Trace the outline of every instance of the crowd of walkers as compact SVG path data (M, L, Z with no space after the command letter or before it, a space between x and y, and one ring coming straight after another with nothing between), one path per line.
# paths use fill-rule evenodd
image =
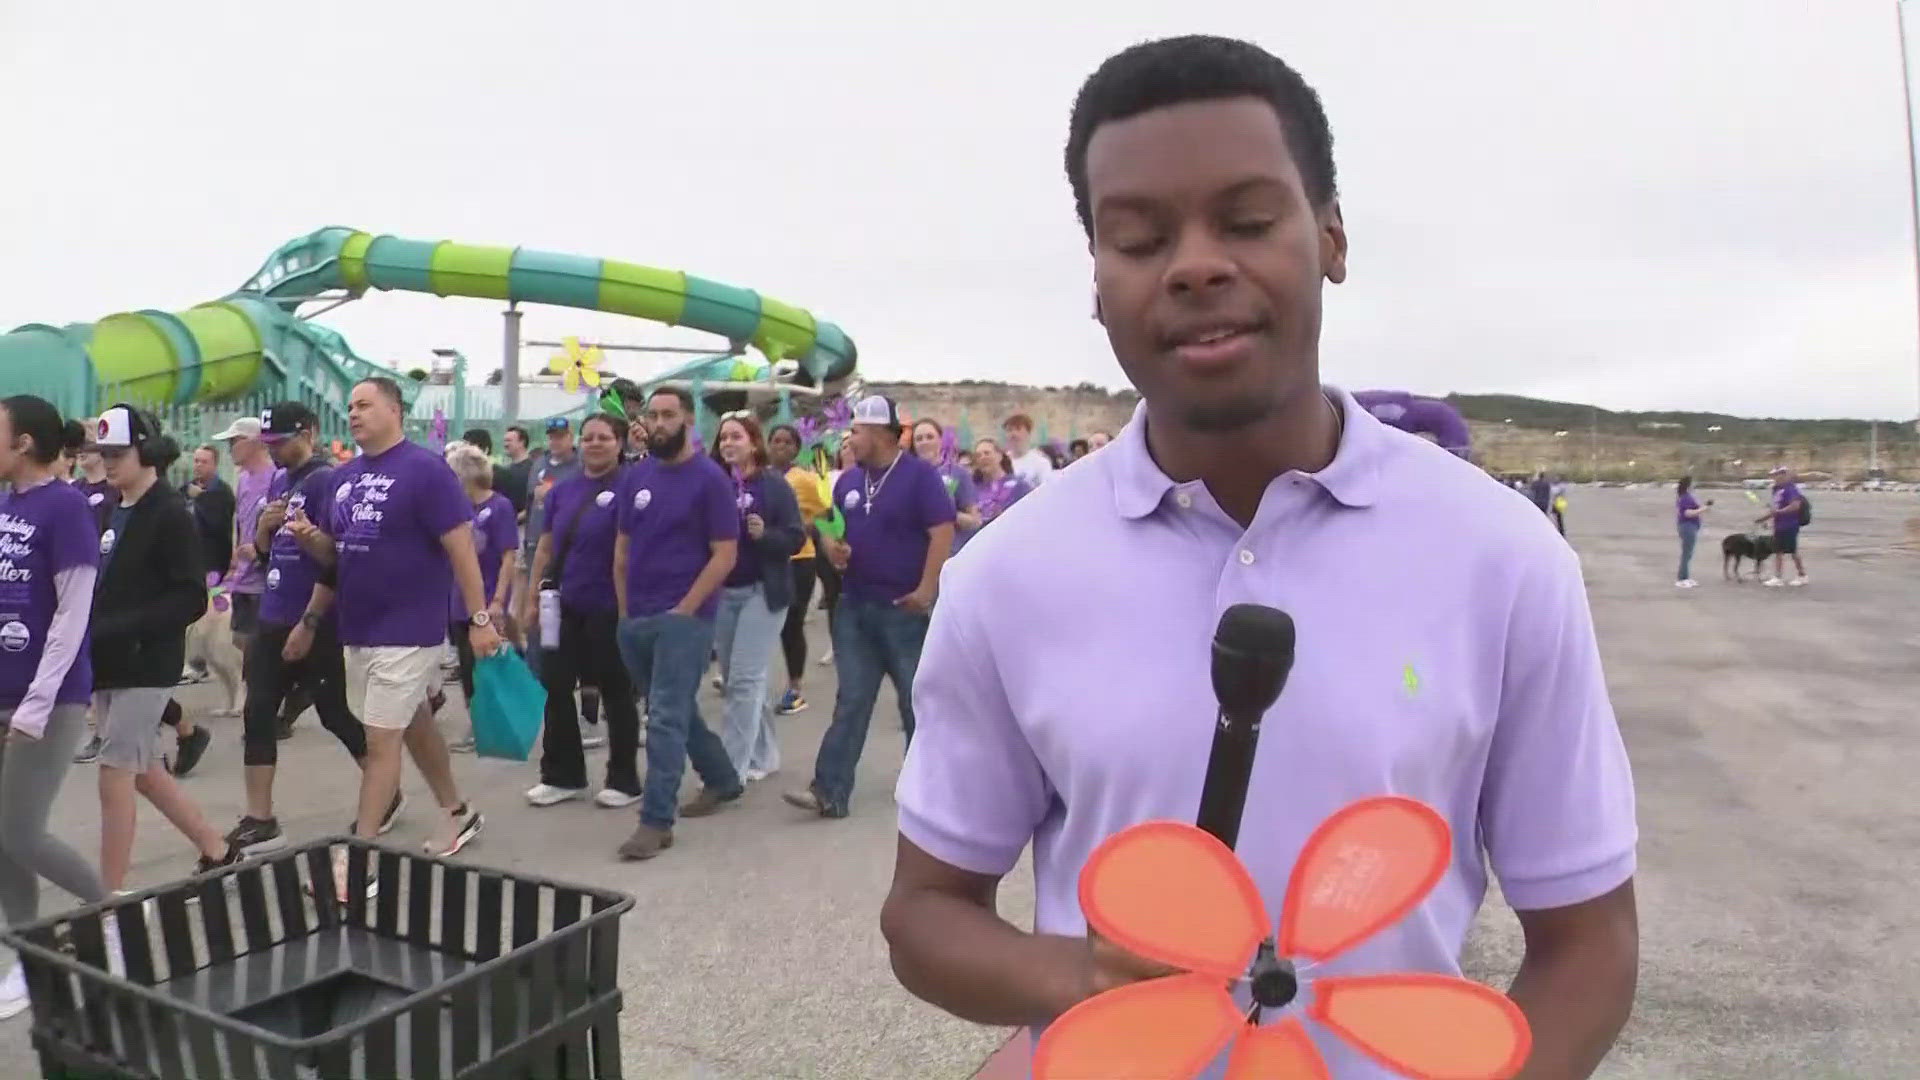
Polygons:
M0 908L14 926L34 919L42 879L89 903L123 890L142 797L193 846L201 873L286 844L273 802L279 744L309 706L361 775L351 831L370 840L389 832L403 813L402 758L411 757L435 799L428 855L455 855L485 826L455 779L451 751L472 749L471 734L449 745L439 727L442 667L451 645L460 691L471 702L476 659L516 642L548 691L533 807L590 797L587 750L607 748L595 805L639 810L620 857L646 860L673 844L676 820L715 814L782 768L774 717L805 711L808 660L837 665L838 691L810 782L785 793L786 802L828 818L845 817L881 682L893 682L907 738L914 728L910 690L944 562L1047 476L1107 442L1104 433L1075 443L1068 456L1032 445L1032 421L1010 416L1004 436L961 448L936 420L904 424L895 403L879 395L856 401L831 463L789 423L766 428L750 413L727 414L703 452L690 395L672 387L627 395L624 414L548 421L546 453L532 453L524 427L506 432L507 465L494 462L490 433L475 429L439 453L406 439L401 388L380 377L354 386L347 416L357 452L340 460L323 445L317 416L300 402L281 402L220 432L236 479L221 478L219 445L196 447L186 483L166 482L182 451L151 413L122 403L87 421L63 419L49 402L25 394L0 401L0 773ZM243 817L222 835L176 780L198 765L212 736L173 700L179 683L209 677L188 655L189 632L208 615L217 596L242 679ZM52 804L72 764L97 764L101 838L97 863L51 835ZM805 623L813 605L826 610L831 646L810 659ZM18 965L0 981L0 1019L26 1007ZM697 698L711 670L721 704L712 728ZM689 800L678 797L689 764L701 785ZM173 754L160 753L162 728L175 729Z

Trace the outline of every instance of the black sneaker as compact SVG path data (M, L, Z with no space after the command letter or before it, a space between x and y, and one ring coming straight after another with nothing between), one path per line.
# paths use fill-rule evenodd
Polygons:
M385 835L393 829L401 812L406 804L406 798L403 790L397 791L388 809L376 831L376 835ZM354 834L357 827L357 819L348 823L346 831L349 835Z
M244 815L237 826L227 834L226 839L229 845L240 849L244 855L253 856L279 850L285 846L285 838L275 818L260 819Z
M219 857L200 856L194 872L196 876L218 869L239 863L244 857L244 852L237 846L230 842L225 852Z
M97 763L102 745L100 737L96 734L91 737L76 754L73 759L73 763L83 765Z
M172 764L170 770L175 777L185 777L197 766L211 742L211 733L204 727L197 727L192 735L181 737L176 744L177 758Z

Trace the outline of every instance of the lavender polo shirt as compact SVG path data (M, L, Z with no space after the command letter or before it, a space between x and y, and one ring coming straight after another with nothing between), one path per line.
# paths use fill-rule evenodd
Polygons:
M1148 819L1194 820L1217 712L1209 675L1210 641L1221 612L1241 601L1288 610L1298 626L1297 659L1285 692L1264 720L1237 850L1277 919L1291 866L1312 829L1333 812L1359 797L1396 793L1428 802L1452 824L1455 856L1436 888L1413 914L1321 969L1335 973L1458 972L1458 954L1488 885L1483 854L1516 909L1556 908L1604 895L1633 875L1637 834L1630 767L1607 695L1578 559L1539 512L1439 446L1386 426L1335 390L1344 408L1345 430L1334 461L1318 474L1287 473L1268 486L1251 529L1241 529L1198 482L1174 484L1146 450L1144 407L1107 450L1055 475L968 544L969 554L948 564L913 688L917 728L897 789L900 833L938 859L977 873L1006 874L1033 843L1039 933L1084 934L1076 879L1092 848L1115 831ZM1392 1077L1318 1028L1313 1033L1335 1077ZM1423 558L1406 558L1407 537L1421 537ZM1068 561L1033 556L1049 549L1081 553Z

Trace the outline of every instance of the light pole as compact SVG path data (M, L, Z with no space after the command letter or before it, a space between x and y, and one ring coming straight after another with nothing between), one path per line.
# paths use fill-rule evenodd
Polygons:
M514 424L520 421L519 410L520 375L519 366L521 323L521 314L515 302L511 302L503 313L504 333L501 388L502 419L505 424Z
M1920 162L1916 162L1913 105L1912 77L1910 66L1906 18L1907 0L1895 0L1900 49L1908 168L1909 175L1911 224L1914 241L1916 302L1916 326L1920 326ZM1920 420L1916 420L1916 429L1920 429Z
M432 349L433 355L451 363L452 381L453 425L464 430L467 418L466 382L467 360L459 350L448 347Z

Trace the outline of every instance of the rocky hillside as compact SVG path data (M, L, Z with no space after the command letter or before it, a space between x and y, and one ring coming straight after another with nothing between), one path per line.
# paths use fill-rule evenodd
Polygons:
M1584 405L1504 395L1452 395L1447 399L1467 417L1473 431L1476 460L1493 472L1520 472L1542 469L1575 479L1661 480L1689 472L1702 479L1730 480L1759 475L1778 462L1803 472L1846 480L1866 479L1877 455L1878 468L1889 479L1920 480L1920 446L1913 425L1849 420L1759 419L1687 412L1617 412ZM930 416L977 438L998 431L1001 420L1018 411L1031 415L1043 436L1061 441L1098 429L1116 431L1130 418L1138 395L1085 384L1074 387L1033 387L990 382L872 384L871 389L895 397L909 417Z

